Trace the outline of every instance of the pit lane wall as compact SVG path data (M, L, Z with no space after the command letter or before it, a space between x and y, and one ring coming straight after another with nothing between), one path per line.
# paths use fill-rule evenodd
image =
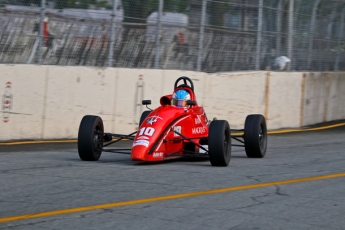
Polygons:
M101 116L103 120L106 131L127 134L136 130L141 113L147 109L140 104L142 99L152 99L152 108L159 106L159 99L163 95L172 93L175 80L180 76L187 76L193 79L197 101L200 105L204 106L209 119L215 118L228 120L232 128L243 128L245 117L249 114L258 113L266 116L268 129L294 128L327 121L345 119L345 73L334 73L272 72L262 71L221 73L211 74L188 71L110 68L72 67L25 65L0 65L0 94L2 98L0 129L0 141L40 139L73 139L77 137L79 123L83 116L88 114Z

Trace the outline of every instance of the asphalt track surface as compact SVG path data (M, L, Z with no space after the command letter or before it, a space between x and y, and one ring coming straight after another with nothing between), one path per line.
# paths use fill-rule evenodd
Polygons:
M345 229L345 126L325 130L268 135L268 149L265 159L250 159L245 156L244 149L233 147L231 163L228 167L212 167L208 160L177 160L160 163L138 163L130 161L129 155L104 153L98 162L84 162L79 159L75 143L35 144L0 146L0 229L127 229L194 229L198 230L221 229ZM124 141L121 147L131 145L130 141Z

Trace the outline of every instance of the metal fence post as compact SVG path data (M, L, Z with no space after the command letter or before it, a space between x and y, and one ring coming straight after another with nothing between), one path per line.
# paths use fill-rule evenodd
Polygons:
M38 43L37 52L37 64L41 64L42 62L42 57L43 39L44 39L43 34L43 25L45 16L45 12L46 0L41 0L40 16L39 25Z
M164 4L163 0L159 0L159 4L158 8L157 17L156 31L155 40L155 55L154 66L157 70L160 67L159 62L159 53L160 47L161 23L161 18L163 10L163 4Z
M311 69L312 59L313 45L315 25L317 12L318 6L320 2L320 0L315 0L312 12L312 15L310 28L309 41L308 56L307 65L307 69L309 70Z
M203 52L203 48L204 32L205 22L206 12L206 8L207 0L203 0L202 5L201 23L200 29L199 40L198 48L197 65L197 71L201 72L201 65Z
M114 47L116 35L116 15L118 0L113 0L113 7L111 17L113 19L111 19L110 44L108 58L108 67L112 67L113 65L113 61Z
M282 15L282 9L283 1L285 0L279 0L277 10L277 20L276 18L277 25L276 23L277 29L276 46L276 56L281 56L281 35L282 27L281 29Z
M259 6L258 23L257 41L256 50L255 67L256 70L258 70L260 69L261 49L262 34L262 30L263 12L263 0L259 0Z
M288 56L291 61L288 66L288 71L291 71L293 68L293 46L294 28L294 0L290 0L289 11L289 26L288 43Z
M345 6L342 11L340 22L339 30L340 32L337 44L336 58L334 68L335 71L338 71L339 69L340 53L340 49L341 41L344 42L344 32L345 16Z

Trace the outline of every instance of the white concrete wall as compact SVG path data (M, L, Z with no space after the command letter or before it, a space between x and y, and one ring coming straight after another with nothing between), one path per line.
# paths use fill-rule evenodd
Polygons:
M153 104L149 107L157 107L159 104L159 100L162 93L163 77L163 70L134 69L128 69L122 68L117 70L116 91L115 102L116 106L115 117L115 127L112 127L113 132L127 134L136 130L138 125L141 114L144 110L147 110L146 107L141 105L142 100L151 100Z
M295 128L300 126L300 120L302 88L302 83L303 73L271 72L269 75L270 79L268 101L268 111L266 115L267 124L270 129L291 128Z
M235 72L231 73L224 73L212 74L208 77L208 81L205 92L206 96L205 101L205 109L209 119L214 118L228 120L231 128L239 129L244 128L244 122L247 115L254 113L264 114L265 108L265 100L266 72Z
M1 104L0 111L1 109L0 118L0 140L27 139L42 139L42 120L45 89L45 79L47 75L47 67L43 66L19 65L1 65L0 70L0 92ZM12 107L7 114L7 110L4 111L3 104L4 94L8 94L12 98L11 103ZM5 84L8 82L12 83L10 91L5 93ZM8 120L6 123L5 121L8 116Z
M304 107L303 125L309 125L324 122L324 119L327 101L327 87L328 89L327 75L322 73L306 73L305 84Z
M329 75L330 77L330 81L328 99L327 112L326 117L326 121L329 121L345 119L345 78L344 73L333 73Z
M106 127L111 127L114 103L115 83L115 77L111 75L106 75L105 69L92 68L88 67L71 67L49 66L46 81L47 88L44 116L42 123L44 128L42 134L44 139L48 139L75 138L80 121L84 115L89 114L101 116Z
M175 80L181 76L188 76L193 80L198 104L204 106L209 119L215 118L228 120L232 128L243 128L245 117L249 114L257 113L265 115L269 129L291 128L334 120L345 119L345 73L295 73L258 71L260 72L238 72L210 74L190 71L137 69L76 67L21 65L0 65L0 96L11 97L11 109L1 107L0 136L0 141L32 139L76 139L80 121L84 115L97 115L102 117L106 131L126 134L136 130L141 113L147 109L140 104L143 99L152 99L152 108L158 107L160 96L172 93ZM5 93L5 86L8 81L11 86Z

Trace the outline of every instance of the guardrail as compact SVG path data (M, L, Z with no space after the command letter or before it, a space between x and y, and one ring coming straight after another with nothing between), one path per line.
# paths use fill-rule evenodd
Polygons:
M247 114L252 113L264 114L267 120L268 129L294 128L317 123L335 120L345 119L345 72L314 73L294 72L269 72L265 71L249 72L236 72L209 74L201 72L169 70L75 67L24 65L0 65L0 94L2 98L0 129L0 141L32 139L73 139L77 137L79 123L82 117L87 114L100 115L104 121L105 129L110 132L126 133L137 129L140 116L145 107L141 105L141 99L152 99L152 107L159 106L159 99L163 95L172 93L174 81L180 76L187 76L194 80L197 100L199 104L204 106L209 119L215 118L228 120L232 128L242 128Z

